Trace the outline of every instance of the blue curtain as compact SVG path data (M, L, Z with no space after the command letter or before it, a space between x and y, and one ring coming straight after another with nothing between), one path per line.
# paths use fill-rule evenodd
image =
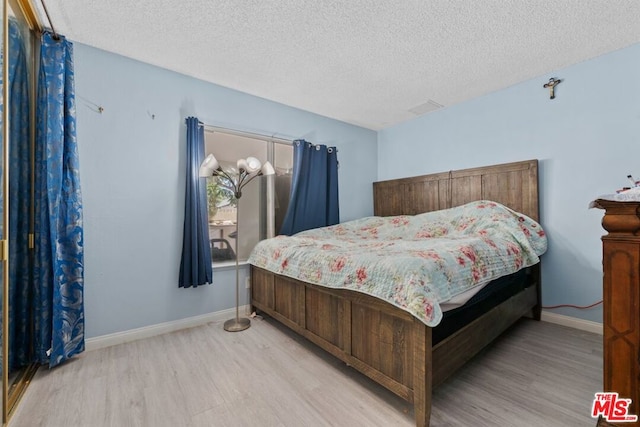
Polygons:
M31 192L31 182L29 96L27 66L25 45L17 21L9 19L9 40L7 57L9 61L9 126L9 160L10 164L9 179L9 251L11 255L9 261L9 294L8 331L9 339L8 364L10 372L31 362L30 355L30 305L31 289L28 241ZM0 216L3 209L0 204Z
M84 276L82 206L76 133L73 57L73 45L62 36L56 41L51 33L46 32L41 35L40 65L38 78L35 168L35 244L34 277L35 282L33 316L35 320L35 350L38 361L52 367L84 350L84 315L83 298Z
M290 202L279 234L291 235L304 230L337 224L339 220L338 189L338 168L337 151L335 147L327 147L323 145L315 145L303 140L295 140L294 145L294 160Z
M179 287L195 287L212 282L212 265L208 226L208 215L206 191L206 178L199 178L199 171L200 165L204 159L204 129L197 118L190 117L186 119L187 129L187 157L185 207L182 255L180 264Z

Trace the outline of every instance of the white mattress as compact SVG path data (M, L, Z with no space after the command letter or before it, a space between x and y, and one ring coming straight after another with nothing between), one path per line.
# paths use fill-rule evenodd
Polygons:
M455 296L444 302L440 302L440 306L443 313L450 310L455 309L463 305L486 286L491 282L488 282L483 284L479 285L467 290L462 293Z

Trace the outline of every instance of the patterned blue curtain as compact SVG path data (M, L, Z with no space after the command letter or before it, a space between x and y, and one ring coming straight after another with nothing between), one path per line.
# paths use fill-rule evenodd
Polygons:
M9 338L8 364L10 372L31 362L30 357L30 276L28 243L31 188L31 182L29 96L28 77L25 46L18 23L12 19L9 22L9 47L7 57L9 61L9 139L9 160L10 164L9 191L10 208L9 217L9 300L8 326ZM0 216L3 208L0 204Z
M73 55L73 45L62 36L56 41L51 33L45 32L41 38L40 64L38 80L35 168L35 245L34 278L35 283L33 315L35 320L35 350L38 361L52 367L84 350L84 316L83 297L84 275L82 206L76 133Z
M212 266L208 227L208 215L206 191L206 178L199 178L199 171L200 165L204 159L204 129L197 118L190 117L186 119L187 129L187 156L185 206L183 241L179 278L179 287L195 287L212 282Z
M294 145L294 161L291 191L291 196L288 209L284 219L280 234L291 235L304 230L337 224L339 220L338 189L338 168L337 151L335 147L327 147L323 145L315 145L303 140L295 140Z

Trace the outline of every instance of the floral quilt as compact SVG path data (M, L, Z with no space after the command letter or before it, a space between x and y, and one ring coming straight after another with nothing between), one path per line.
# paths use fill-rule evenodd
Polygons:
M317 285L362 292L384 300L410 313L429 326L437 326L443 315L439 304L465 291L537 263L547 247L545 232L537 222L496 202L477 201L459 207L412 216L368 217L327 227L305 231L291 236L281 236L261 241L254 249L249 259L250 264L283 275Z

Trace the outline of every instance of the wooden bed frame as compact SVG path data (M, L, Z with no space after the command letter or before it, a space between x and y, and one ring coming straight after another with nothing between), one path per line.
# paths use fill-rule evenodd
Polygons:
M414 405L416 426L428 426L431 412L431 391L522 316L529 314L536 319L540 320L540 272L539 265L532 267L529 277L533 284L432 347L432 329L408 313L374 297L348 290L336 290L317 286L275 274L256 267L251 268L251 303L256 309L269 315ZM538 195L537 160L519 162L433 174L374 183L374 214L380 216L414 214L448 208L483 199L497 201L538 221Z

